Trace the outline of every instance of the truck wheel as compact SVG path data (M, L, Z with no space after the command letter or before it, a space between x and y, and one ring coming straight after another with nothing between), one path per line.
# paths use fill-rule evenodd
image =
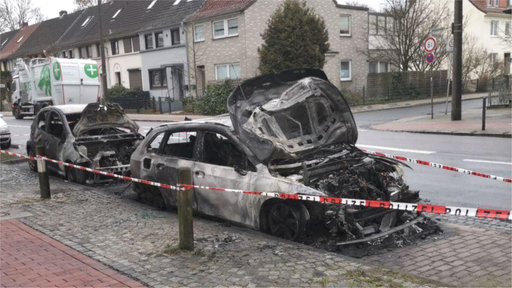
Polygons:
M292 202L280 201L275 203L271 206L267 215L268 230L272 235L293 241L299 241L304 237L309 219L309 214L304 205L298 202Z
M16 105L13 109L12 113L13 113L14 118L19 120L23 119L24 116L21 113L21 107L18 105Z

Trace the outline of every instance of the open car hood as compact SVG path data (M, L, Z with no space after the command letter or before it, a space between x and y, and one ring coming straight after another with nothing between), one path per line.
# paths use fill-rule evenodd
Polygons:
M133 120L129 119L120 106L116 103L107 103L105 106L98 103L91 103L86 106L81 115L80 119L73 129L73 133L77 138L84 133L93 129L108 128L124 128L129 130L134 133L138 132L139 127Z
M245 81L235 89L228 99L228 108L235 132L255 154L261 162L267 164L273 159L282 159L295 158L302 153L321 146L336 143L355 144L358 136L357 127L349 106L337 88L329 82L324 72L317 69L301 69L299 70L289 70L276 74L271 73L259 76Z

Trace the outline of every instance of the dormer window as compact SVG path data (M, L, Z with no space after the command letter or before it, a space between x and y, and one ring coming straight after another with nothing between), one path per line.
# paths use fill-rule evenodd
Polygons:
M147 10L151 9L155 4L157 1L158 0L153 0L147 8Z
M23 40L24 36L23 34L17 41L17 43L19 43Z
M83 22L81 26L82 28L86 26L92 19L94 16L88 16L84 22Z
M111 21L112 19L112 21L115 20L116 17L118 16L122 9L119 9L112 17Z

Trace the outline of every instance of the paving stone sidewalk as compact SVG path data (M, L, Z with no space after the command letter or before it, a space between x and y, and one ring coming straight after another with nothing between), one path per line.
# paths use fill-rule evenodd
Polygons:
M347 286L428 287L447 285L438 282L362 263L355 259L269 236L253 230L228 225L198 217L194 217L194 227L197 250L191 253L181 252L174 249L178 242L177 213L166 211L159 211L138 202L135 194L126 185L117 185L93 187L67 183L55 177L51 178L52 199L41 201L39 197L36 175L28 170L25 163L8 164L0 164L0 212L11 211L18 213L27 212L33 216L18 219L25 224L87 256L104 264L150 287L228 287L343 287Z
M0 221L0 236L2 243L0 253L1 257L0 266L0 287L94 287L145 287L139 283L99 263L31 228L23 224L16 219Z

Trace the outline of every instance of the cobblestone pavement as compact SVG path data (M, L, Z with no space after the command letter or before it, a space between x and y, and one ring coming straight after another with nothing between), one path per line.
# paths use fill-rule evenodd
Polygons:
M136 196L127 185L92 187L67 183L55 177L51 177L52 199L42 202L39 198L36 175L27 170L26 163L0 165L0 211L15 211L30 212L33 216L20 219L23 223L84 254L151 287L178 286L198 287L227 286L261 287L276 286L330 287L351 286L425 287L452 284L464 286L510 286L510 234L467 226L463 223L446 223L441 226L447 233L437 241L388 251L359 260L272 237L253 230L236 227L198 217L193 218L197 251L188 253L174 249L178 242L177 214L173 212L159 211L136 201ZM406 271L421 277L412 276L399 271ZM389 267L398 269L389 272Z
M84 287L88 286L115 287L144 287L141 284L85 256L21 223L17 220L10 220L0 221L0 233L2 242L0 267L1 275L0 287ZM22 257L19 255L27 255Z
M150 287L180 286L197 287L227 286L264 287L278 286L283 287L342 287L349 286L428 287L444 285L438 282L365 264L355 259L269 236L253 230L232 226L198 217L194 217L194 226L196 251L188 253L174 249L178 242L177 216L175 212L159 211L136 201L136 195L125 185L115 185L104 187L82 186L65 182L55 177L51 177L52 200L39 200L36 175L26 169L26 162L1 166L0 181L0 211L28 211L32 216L20 219L23 223L76 250Z

